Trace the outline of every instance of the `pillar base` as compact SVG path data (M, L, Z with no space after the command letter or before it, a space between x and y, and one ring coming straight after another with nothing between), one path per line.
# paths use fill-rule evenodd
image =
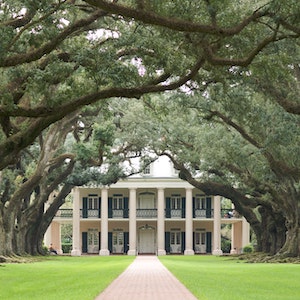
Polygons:
M107 249L102 249L99 251L99 255L102 256L109 256L110 254L109 250Z
M82 251L78 250L73 249L71 252L71 256L81 256L81 252Z
M137 251L135 250L129 250L127 253L128 256L136 256L137 255Z
M237 253L236 249L231 249L230 254L235 255L233 254L237 254Z
M163 256L166 255L166 251L164 249L160 249L157 251L157 255L159 256Z
M218 256L223 255L223 251L219 249L215 249L217 250L213 250L212 254Z
M61 255L63 254L63 251L64 250L61 249L57 250L57 252L60 256Z
M194 250L190 249L186 249L184 252L184 255L194 255L195 254Z

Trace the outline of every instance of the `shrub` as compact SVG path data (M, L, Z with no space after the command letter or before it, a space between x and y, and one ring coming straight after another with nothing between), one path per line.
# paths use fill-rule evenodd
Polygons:
M248 245L244 247L243 250L244 253L252 253L253 251L253 246L252 245Z
M221 249L223 252L224 253L230 253L231 247L231 241L229 240L225 240L227 239L222 238L221 243Z
M70 253L72 249L72 244L68 243L64 243L63 245L62 243L62 249L63 253Z

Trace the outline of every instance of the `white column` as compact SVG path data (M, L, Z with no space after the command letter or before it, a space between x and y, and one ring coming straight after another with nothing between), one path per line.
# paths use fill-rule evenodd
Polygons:
M101 248L99 252L99 255L103 256L107 256L110 254L108 248L108 188L102 188L101 191Z
M79 190L76 186L73 190L73 235L72 248L71 255L74 256L79 256L81 255L80 238L80 195Z
M49 247L49 246L52 242L52 221L51 223L47 229L45 234L44 237L44 242L45 246Z
M250 244L250 225L244 217L242 219L242 248Z
M158 195L157 202L158 200L157 207L157 255L166 255L165 244L165 208L164 193L164 189L159 187L158 191Z
M136 225L136 188L131 188L129 192L129 249L127 254L132 256L137 255L137 249L136 238L137 234Z
M233 223L231 225L231 247L230 254L237 254L237 252L235 244L235 225L237 224Z
M222 255L223 253L221 249L221 197L219 196L214 196L214 213L213 239L214 243L213 244L213 249L212 254L215 255Z
M194 255L193 244L193 217L192 192L192 188L187 188L186 191L186 199L185 218L185 232L186 243L185 248L184 255Z

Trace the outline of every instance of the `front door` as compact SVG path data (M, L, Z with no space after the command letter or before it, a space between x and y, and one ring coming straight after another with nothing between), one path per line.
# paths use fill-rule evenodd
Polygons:
M154 254L155 252L156 247L155 234L155 229L152 227L143 226L139 231L138 244L138 253L143 254Z
M99 236L98 229L88 229L88 253L98 253L99 251Z

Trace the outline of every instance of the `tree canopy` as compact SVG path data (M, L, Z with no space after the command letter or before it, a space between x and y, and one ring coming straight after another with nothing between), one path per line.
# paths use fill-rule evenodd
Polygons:
M285 231L285 221L291 238L300 237L295 228L299 227L299 132L299 64L300 6L297 0L247 1L150 1L146 0L102 1L98 0L78 1L12 1L0 4L0 26L1 30L0 65L1 74L0 129L1 178L0 225L3 245L15 235L16 247L12 244L6 249L1 249L1 253L22 252L40 252L42 234L73 185L85 184L77 173L87 168L86 179L111 183L120 177L119 160L153 151L158 155L165 154L171 158L185 180L209 193L219 193L232 199L260 235L261 224L255 210L259 207L266 213L270 212L273 226L279 218L282 225L276 229ZM48 197L59 185L62 192L49 211L49 216L43 213L44 204ZM113 168L105 175L90 172L92 166L100 167L106 159L111 160ZM33 249L24 248L28 243L22 238L37 229L42 228L38 241L34 241ZM286 252L298 254L294 244L287 244ZM71 134L74 148L64 148ZM272 247L277 251L284 243L281 231L281 241ZM196 178L201 170L202 181ZM145 156L146 165L152 159ZM166 91L166 97L157 96Z

